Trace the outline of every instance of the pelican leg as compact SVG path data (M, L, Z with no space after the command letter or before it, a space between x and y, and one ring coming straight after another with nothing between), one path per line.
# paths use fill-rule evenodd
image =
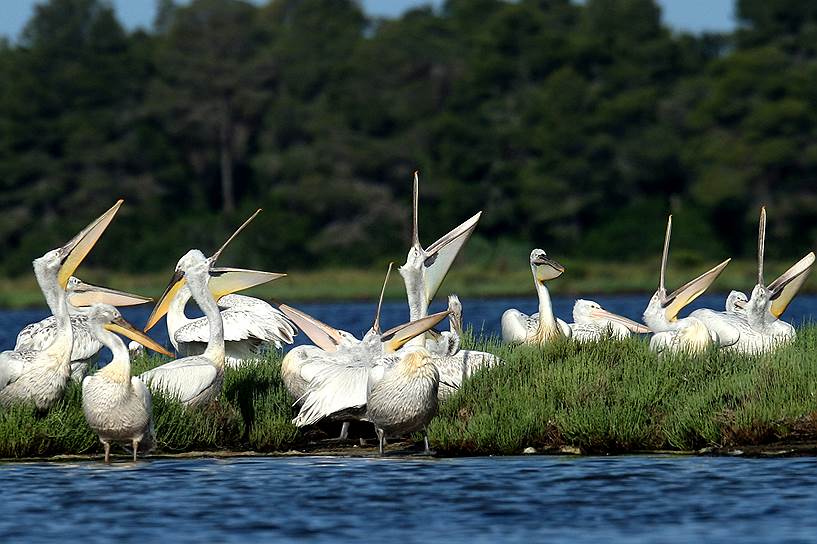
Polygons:
M385 433L383 429L377 428L376 430L378 438L379 444L379 452L380 456L384 456L384 449L386 440L385 439Z
M139 444L139 440L135 439L132 440L133 454L133 461L136 462L137 460L137 455Z
M424 454L429 456L433 454L429 446L429 441L428 432L426 427L423 427L424 439Z
M104 461L106 464L110 464L110 443L106 441L102 441L102 442L104 446Z
M340 441L346 441L348 437L348 430L350 425L350 421L344 421L342 425L342 427L339 438Z

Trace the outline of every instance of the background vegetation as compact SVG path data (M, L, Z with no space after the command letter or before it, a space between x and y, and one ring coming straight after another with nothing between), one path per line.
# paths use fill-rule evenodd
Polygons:
M470 252L486 260L507 251L524 259L531 246L544 246L555 255L636 261L657 254L666 212L677 212L676 249L692 258L752 257L757 207L764 202L770 210L770 258L796 258L813 246L817 233L817 108L817 3L786 0L737 0L738 29L732 34L678 35L664 27L654 0L519 0L448 0L440 10L416 9L395 20L372 20L351 0L273 0L260 6L237 0L196 0L183 7L161 0L153 29L125 32L105 0L50 0L39 5L18 42L0 44L0 275L29 274L31 259L58 244L121 196L128 202L92 257L92 265L136 272L166 270L189 247L214 250L227 232L258 206L267 210L238 242L236 265L282 269L369 265L402 258L409 238L410 173L419 168L422 182L421 236L426 243L479 209L486 210Z

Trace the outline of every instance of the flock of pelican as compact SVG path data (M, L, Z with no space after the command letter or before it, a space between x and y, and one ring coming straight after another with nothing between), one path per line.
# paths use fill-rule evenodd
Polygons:
M292 342L298 328L313 342L289 350L281 361L281 376L298 412L292 422L300 428L326 420L342 421L340 440L346 440L350 421L364 421L373 424L382 455L387 439L422 431L429 452L427 426L441 402L478 370L502 363L494 354L462 349L462 306L456 295L449 295L447 310L429 315L428 310L456 257L478 225L480 211L424 249L418 234L419 182L414 173L412 245L399 272L405 285L410 321L384 331L379 323L383 296L392 266L388 269L371 328L360 339L286 304L273 305L236 292L281 278L286 274L216 266L220 254L260 211L249 217L211 257L193 248L179 259L170 281L141 331L124 320L116 307L143 304L153 299L83 282L73 275L123 205L121 200L65 244L33 261L34 273L53 316L24 327L13 350L0 353L0 407L26 402L45 412L61 398L70 379L81 381L83 410L89 426L98 434L109 463L111 442L124 443L133 453L149 451L155 442L150 392L160 392L190 407L205 406L219 399L226 367L237 367ZM586 342L651 333L650 348L660 353L700 351L715 348L744 353L768 352L795 338L795 328L779 319L805 281L816 258L811 252L767 286L763 275L766 211L762 208L758 236L758 282L749 297L735 290L727 297L725 311L700 309L679 320L680 311L707 290L729 263L728 259L667 295L665 283L673 218L668 219L657 290L644 311L642 324L604 309L594 301L576 300L571 324L555 317L547 284L561 276L566 269L541 249L531 251L530 266L539 303L537 313L529 316L515 309L506 310L501 319L502 339L509 343L542 345L563 338ZM174 355L145 334L165 316L170 340L179 357L136 376L131 372L130 351L118 335L166 356ZM94 368L103 346L112 351L112 361L100 369ZM193 320L184 313L191 298L205 315ZM450 327L446 332L434 329L447 317Z

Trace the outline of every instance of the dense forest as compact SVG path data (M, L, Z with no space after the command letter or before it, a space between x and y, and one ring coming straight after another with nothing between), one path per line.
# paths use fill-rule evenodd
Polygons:
M259 206L266 210L236 243L245 256L236 265L274 268L361 265L403 257L409 240L411 173L421 172L421 238L427 243L479 209L485 211L473 246L488 255L513 247L542 246L557 253L623 260L655 256L667 211L677 213L676 243L698 257L753 256L758 205L769 206L771 257L799 257L817 238L817 3L794 0L737 0L735 33L694 35L671 32L654 0L449 0L439 9L415 9L394 20L369 19L356 2L345 0L275 0L259 5L236 0L196 0L183 6L162 0L152 29L126 32L105 0L52 0L39 4L19 39L0 43L0 274L15 275L29 270L31 259L59 243L120 197L127 201L94 264L141 272L166 267L192 246L211 252L228 232Z

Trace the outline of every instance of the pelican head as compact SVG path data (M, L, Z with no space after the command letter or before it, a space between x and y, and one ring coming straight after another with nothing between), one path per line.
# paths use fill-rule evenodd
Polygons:
M62 247L50 251L33 261L34 270L38 277L47 276L55 277L60 287L65 289L73 273L79 266L107 228L123 202L119 200L115 205L87 226Z
M544 284L544 282L557 278L565 271L565 268L558 262L548 257L545 251L537 248L532 251L530 255L530 264L534 277L538 283Z
M746 294L740 291L732 290L727 297L725 305L725 309L727 313L736 314L743 314L748 300Z
M145 330L146 331L153 327L167 312L171 302L176 295L187 283L189 278L208 273L214 259L208 258L198 249L191 249L184 255L178 261L171 279L162 295L153 310L148 320Z
M108 304L100 303L94 303L89 308L86 314L90 325L106 329L114 333L122 335L154 351L172 357L171 353L144 333L138 330L122 317L121 313L114 307Z
M668 218L661 264L658 289L651 298L643 315L644 322L655 332L661 332L669 329L671 323L677 321L680 311L706 291L732 259L727 259L721 263L667 295L665 281L672 227L672 218L671 214Z
M575 302L573 310L573 318L575 323L591 323L599 321L620 325L632 332L637 333L650 333L650 329L641 324L620 315L607 311L594 301L580 299Z

